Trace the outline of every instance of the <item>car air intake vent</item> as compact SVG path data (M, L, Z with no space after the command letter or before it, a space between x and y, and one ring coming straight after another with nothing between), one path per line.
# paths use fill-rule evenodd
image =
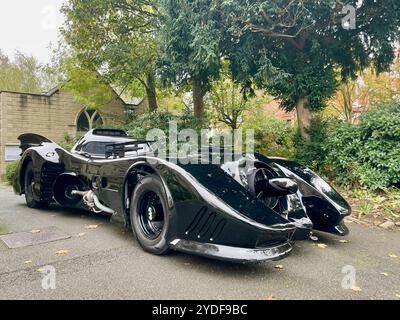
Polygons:
M185 234L190 235L198 239L202 239L213 242L221 233L227 221L218 217L217 213L209 211L207 207L202 207L195 216L194 218L187 228Z
M53 184L56 179L60 174L64 172L64 165L61 164L49 163L50 162L46 163L42 166L41 175L41 191L42 199L46 201L51 201L53 196Z

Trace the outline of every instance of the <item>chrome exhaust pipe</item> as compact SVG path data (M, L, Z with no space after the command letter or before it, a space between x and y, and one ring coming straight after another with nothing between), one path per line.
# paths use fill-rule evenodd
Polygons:
M112 215L113 213L114 215L115 211L103 205L93 191L81 191L75 190L70 193L74 195L78 195L82 196L85 203L91 210L97 213L102 212L104 212Z

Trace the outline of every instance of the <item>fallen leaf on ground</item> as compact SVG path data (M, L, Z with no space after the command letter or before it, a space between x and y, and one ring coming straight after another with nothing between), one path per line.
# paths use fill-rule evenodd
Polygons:
M69 250L60 250L56 251L56 254L65 254L69 253Z
M44 268L39 268L38 267L37 272L42 273L44 272Z
M343 239L344 240L339 240L340 243L349 243L349 240Z
M278 269L284 269L283 265L277 265L273 268Z
M317 248L322 248L324 249L328 246L326 244L320 243L316 245L319 247Z
M392 258L397 258L399 257L395 254L389 254L389 257Z
M89 229L94 229L98 228L99 225L88 225L84 228Z
M356 292L360 292L363 290L359 287L355 286L351 288L352 291Z
M276 299L274 297L271 293L270 295L266 296L265 300L271 300L271 301Z
M387 277L388 275L388 273L384 272L380 273L380 274Z
M31 230L30 233L32 234L36 234L41 232L41 230Z
M32 263L32 260L28 260L23 262L25 263L23 264L28 264Z
M81 237L86 235L87 234L83 232L76 235L79 237Z

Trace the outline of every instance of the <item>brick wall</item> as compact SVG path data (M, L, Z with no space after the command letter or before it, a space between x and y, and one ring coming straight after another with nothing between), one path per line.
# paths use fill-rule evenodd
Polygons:
M5 145L19 144L18 137L19 135L27 132L40 134L52 140L57 142L61 141L66 133L72 136L76 134L76 123L78 116L84 107L76 102L71 94L61 90L57 91L50 95L40 95L6 92L0 92L0 175L4 175L6 166L5 159ZM125 117L125 103L114 94L114 99L104 106L99 108L99 112L103 119L105 126L113 126L124 123Z

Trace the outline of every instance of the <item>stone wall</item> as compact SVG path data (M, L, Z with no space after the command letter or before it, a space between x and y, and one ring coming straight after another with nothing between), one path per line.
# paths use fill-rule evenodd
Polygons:
M61 141L66 133L73 136L77 133L77 120L80 113L85 107L75 101L72 95L61 90L56 90L49 95L14 93L16 92L0 92L0 175L4 175L6 166L5 157L5 145L19 144L18 135L29 132L40 134L56 142ZM104 106L99 108L99 112L102 117L105 126L114 126L122 124L125 120L125 103L114 93L114 99Z

